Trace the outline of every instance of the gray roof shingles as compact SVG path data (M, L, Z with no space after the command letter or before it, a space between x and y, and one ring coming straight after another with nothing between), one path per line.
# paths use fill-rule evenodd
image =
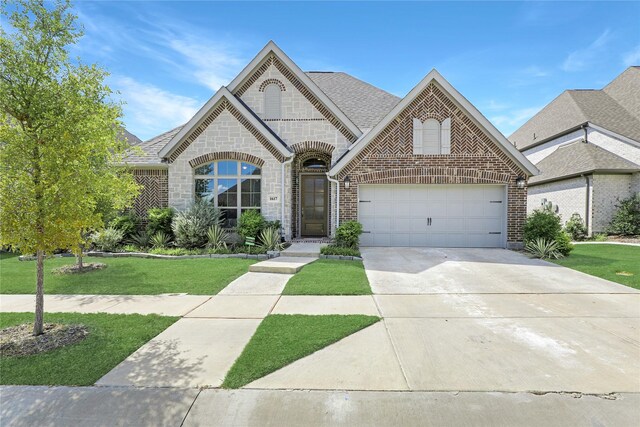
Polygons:
M307 74L320 88L342 111L352 121L361 129L365 130L373 127L399 102L400 98L342 72L308 72ZM142 152L134 153L127 157L126 162L131 165L161 165L163 160L158 157L159 152L184 126L180 126L176 128L143 142L136 138L139 142L132 142L132 145L139 147Z
M509 139L518 149L523 150L532 147L549 138L587 122L597 125L634 140L640 141L640 67L630 67L602 90L567 90L555 99L511 135Z
M596 145L582 141L576 141L563 146L558 147L553 153L543 159L536 165L541 172L540 175L532 177L529 181L530 185L543 183L588 173L600 171L624 173L640 171L640 166L634 163L616 155Z

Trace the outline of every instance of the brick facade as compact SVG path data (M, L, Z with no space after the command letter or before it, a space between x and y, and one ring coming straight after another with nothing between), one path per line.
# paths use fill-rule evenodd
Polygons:
M165 169L134 169L132 173L136 182L142 186L141 192L134 202L134 212L144 220L146 218L148 209L160 207L168 207L168 171Z
M358 185L373 183L402 184L414 183L431 184L507 184L508 209L507 220L507 241L509 246L517 246L522 240L522 230L526 218L527 188L519 189L515 185L517 177L526 176L525 172L511 160L493 140L484 132L435 84L431 83L383 130L341 171L338 177L341 182L340 197L340 222L358 219ZM451 155L413 155L413 118L424 120L433 118L441 122L447 118L451 118ZM344 179L347 175L352 183L348 189L344 187Z

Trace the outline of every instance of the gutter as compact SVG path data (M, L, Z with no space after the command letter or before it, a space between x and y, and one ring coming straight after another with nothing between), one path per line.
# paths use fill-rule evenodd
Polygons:
M338 180L333 178L330 176L330 172L326 173L328 181L332 182L336 184L336 222L335 226L336 228L339 226L340 222L340 184Z

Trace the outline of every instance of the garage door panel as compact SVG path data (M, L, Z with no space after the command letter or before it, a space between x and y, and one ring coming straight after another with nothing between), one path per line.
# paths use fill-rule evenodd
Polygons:
M360 185L360 200L369 200L370 203L359 203L359 217L365 230L371 232L361 238L362 245L383 246L477 247L504 247L505 202L506 202L504 186L466 185L407 185Z

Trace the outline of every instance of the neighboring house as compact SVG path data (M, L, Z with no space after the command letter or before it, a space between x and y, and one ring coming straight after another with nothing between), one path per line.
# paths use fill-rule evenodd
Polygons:
M522 228L526 215L526 179L538 172L532 164L434 69L402 99L341 72L304 72L271 41L228 86L219 89L188 123L138 145L144 153L127 159L138 181L145 187L135 206L141 215L152 206L171 206L180 210L201 198L213 201L225 216L225 225L233 227L243 211L256 208L269 220L281 220L285 239L332 236L338 223L358 219L364 226L362 245L494 247L521 246Z
M508 138L540 170L541 174L530 179L528 193L528 213L544 204L551 205L561 216L565 223L573 213L578 213L584 219L590 234L605 231L612 219L618 202L640 192L640 67L630 67L601 90L567 90L555 99Z

